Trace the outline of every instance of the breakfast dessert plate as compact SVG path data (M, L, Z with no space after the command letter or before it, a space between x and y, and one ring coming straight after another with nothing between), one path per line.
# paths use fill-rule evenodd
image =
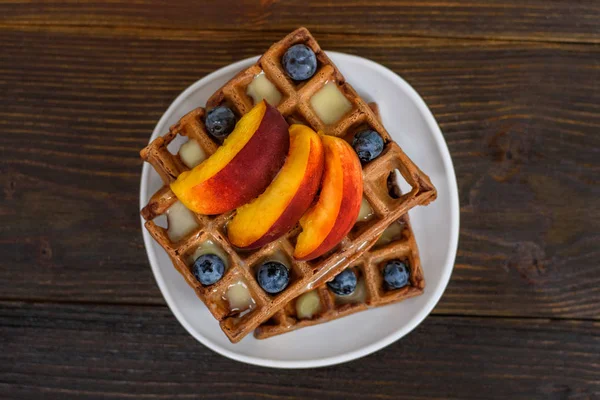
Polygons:
M255 64L239 73L208 99L206 107L192 110L140 152L142 158L153 166L165 184L141 211L147 229L173 261L174 265L219 322L224 333L235 344L309 288L328 281L349 265L376 241L383 231L414 206L424 206L435 200L437 193L428 176L418 168L392 139L373 110L356 92L306 28L300 27L272 45ZM173 142L179 134L189 139L173 155ZM413 188L405 193L398 188L398 174ZM155 219L167 216L167 229L157 225Z
M348 361L376 351L401 337L420 323L437 303L447 284L454 262L458 237L459 210L456 180L449 153L441 133L425 103L408 84L392 72L378 64L362 58L333 52L326 52L346 78L366 101L376 101L379 105L383 122L394 141L398 143L417 165L427 172L438 192L438 199L425 209L415 208L410 212L415 238L419 244L422 266L427 284L423 295L392 305L371 310L328 323L260 341L250 335L234 345L222 333L217 322L173 266L171 261L159 244L154 241L144 228L143 235L150 262L158 284L169 306L180 322L195 338L218 353L243 362L272 367L295 368L323 366ZM151 140L164 133L186 113L206 103L210 96L237 73L257 62L255 57L231 65L214 72L191 86L178 97L165 113L155 128ZM161 188L163 181L149 165L145 163L142 174L140 200L141 207L145 206L153 194ZM175 139L172 143L176 149L182 144ZM411 186L401 187L403 192L409 192Z

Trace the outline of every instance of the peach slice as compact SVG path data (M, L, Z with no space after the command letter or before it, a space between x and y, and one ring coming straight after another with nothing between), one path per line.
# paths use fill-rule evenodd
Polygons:
M294 253L294 257L299 260L310 260L318 257L335 247L352 228L358 216L362 200L363 187L362 172L360 162L351 146L342 139L330 136L322 136L322 140L325 150L325 165L320 195L317 203L306 212L299 221L303 230L298 237Z
M271 182L284 163L289 147L288 125L281 114L273 107L262 101L239 120L234 130L214 154L190 171L182 172L175 182L171 183L171 188L179 200L188 208L196 213L210 215L227 212L247 203L262 193Z
M290 149L285 163L277 176L262 195L250 203L239 208L236 215L229 224L227 229L230 242L240 248L256 248L264 245L278 238L290 230L298 221L312 203L321 181L324 163L324 151L320 137L308 126L294 124L289 128L290 140Z

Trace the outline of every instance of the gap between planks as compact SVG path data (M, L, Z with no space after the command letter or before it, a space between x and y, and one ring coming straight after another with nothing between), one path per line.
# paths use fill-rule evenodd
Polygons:
M269 34L275 37L284 36L290 31L285 29L263 29L259 30L245 29L234 30L230 29L187 29L163 27L126 27L116 24L96 25L74 24L65 25L61 24L53 24L33 23L29 24L0 22L0 35L2 30L11 31L59 33L74 34L91 37L133 37L143 39L167 39L197 41L200 35L217 34L223 33L257 35ZM349 33L333 30L312 29L311 32L317 36L322 35L346 37L350 36L383 38L431 40L454 42L459 41L481 41L507 43L529 43L555 45L579 44L589 46L594 46L600 44L600 39L592 38L552 38L509 35L464 35L446 36L419 34L400 35L389 33L363 32L359 33Z
M49 299L32 299L4 298L0 297L0 308L4 305L16 305L20 304L33 306L38 305L53 305L103 307L131 307L168 309L168 305L158 302L154 303L134 302L106 302L81 300L77 301ZM566 322L585 323L590 322L595 323L600 322L600 316L597 318L583 318L555 317L524 315L519 316L511 315L473 314L439 313L434 310L427 317L444 318L453 318L499 320L529 321L536 322Z

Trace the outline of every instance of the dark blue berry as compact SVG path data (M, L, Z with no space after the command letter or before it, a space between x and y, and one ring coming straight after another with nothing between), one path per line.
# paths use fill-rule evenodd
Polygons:
M205 121L206 128L211 135L218 139L223 139L231 133L235 127L236 123L236 118L232 110L227 107L220 106L213 109L208 112Z
M203 254L195 260L192 270L194 275L199 282L206 286L214 284L222 278L224 274L225 266L224 261L218 256L214 254Z
M269 261L260 266L257 272L257 279L259 284L267 293L276 294L284 290L289 283L290 278L288 269L281 262Z
M331 291L338 295L343 296L351 295L355 291L357 284L357 278L355 272L351 269L346 269L340 273L331 281L326 283Z
M282 59L282 64L286 72L290 78L296 81L302 81L310 78L315 74L317 67L317 62L315 54L310 48L302 44L298 44L289 48L285 53Z
M388 289L398 289L406 286L409 282L410 273L409 269L405 263L401 261L397 260L393 260L388 262L384 268L383 274L386 285Z
M365 130L355 135L352 144L359 158L363 162L368 162L379 156L383 150L384 144L383 140L377 132L372 130Z

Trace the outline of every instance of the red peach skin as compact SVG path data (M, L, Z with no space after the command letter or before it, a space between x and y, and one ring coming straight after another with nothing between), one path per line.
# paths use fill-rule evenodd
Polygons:
M230 242L237 247L249 249L260 247L278 238L295 226L301 217L313 202L321 181L324 162L324 151L320 137L309 127L302 125L292 125L289 130L290 134L290 149L285 163L278 175L264 193L251 203L238 208L236 215L227 227Z
M196 213L210 215L219 214L230 211L249 202L261 194L271 182L282 166L289 148L288 124L275 108L262 101L240 119L234 130L213 155L192 170L184 172L171 184L171 188L180 201L188 208Z
M333 248L347 235L352 228L359 214L363 190L362 171L359 159L350 145L342 139L330 136L321 136L325 150L325 166L320 196L317 202L299 221L303 231L298 237L294 257L299 260L309 260L319 257Z

